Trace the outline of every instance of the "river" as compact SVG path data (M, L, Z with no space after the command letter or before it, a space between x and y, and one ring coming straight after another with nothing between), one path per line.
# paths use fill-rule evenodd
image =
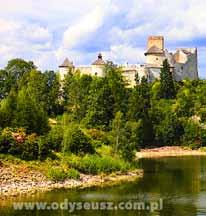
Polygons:
M44 193L39 193L32 196L29 195L23 198L20 197L4 201L4 206L0 208L0 215L19 216L33 215L38 216L59 215L63 216L70 215L97 216L110 215L121 216L125 215L134 216L138 215L167 216L206 216L206 157L202 156L185 156L183 157L176 157L152 159L142 159L140 162L140 166L144 171L144 177L132 183L122 183L121 185L103 188L92 188L81 190L57 190ZM47 207L52 208L57 210L14 210L13 203L16 202L47 202ZM101 210L91 210L91 208L101 208ZM75 205L76 211L71 207ZM80 208L84 208L84 210L80 210ZM60 207L57 205L61 205L61 210Z

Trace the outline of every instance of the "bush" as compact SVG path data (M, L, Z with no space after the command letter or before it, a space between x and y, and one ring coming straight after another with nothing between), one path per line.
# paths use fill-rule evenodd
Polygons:
M13 130L9 128L5 128L0 135L0 153L9 154L14 155L24 160L28 160L45 159L50 153L50 149L48 141L47 141L46 137L42 137L44 136L38 138L36 134L35 133L28 135L26 135L25 130L21 128L18 129L13 131Z
M126 162L118 158L107 156L100 157L96 155L87 155L82 158L73 158L73 161L71 158L67 161L69 165L70 166L80 171L81 172L89 174L108 173L114 172L117 171L123 171L123 172L127 171L130 167L129 163Z
M199 151L206 152L206 147L202 147L198 149L201 150Z
M51 155L51 149L49 141L47 137L45 136L40 136L38 139L38 158L41 160L43 160L47 158L47 156Z
M162 145L174 145L179 142L179 141L181 137L184 132L183 125L182 127L182 123L177 117L177 116L171 113L167 113L165 117L159 124L155 125L154 129L156 142Z
M20 146L16 146L16 141L12 134L12 130L10 128L6 128L1 132L0 137L0 153L8 154L9 153L16 155L20 154Z
M85 135L79 127L70 125L71 126L64 131L64 135L63 142L64 150L65 152L69 152L77 154L83 154L88 153L92 154L94 153L94 149L91 143L91 141L89 137Z
M28 139L22 144L22 152L20 156L21 159L26 160L37 160L38 158L39 149L37 141L38 140Z
M206 108L201 108L199 112L199 114L201 118L201 122L206 122Z
M51 149L56 151L60 151L61 149L63 138L63 128L61 126L57 125L57 126L52 127L51 131L48 134L48 141L50 145L50 147Z
M113 150L112 146L104 145L102 145L102 146L96 149L96 151L99 155L103 155L104 157L104 155L111 156L113 155Z
M50 167L47 173L47 177L52 180L55 181L62 181L66 179L67 177L67 173L61 168L56 167L54 168L52 167L51 169Z
M131 162L135 157L135 152L140 149L139 148L141 143L141 132L142 134L141 122L135 122L129 121L125 123L125 126L123 131L123 135L122 142L120 145L120 154L123 159Z
M80 178L80 174L79 171L73 168L69 169L69 171L67 173L67 177L70 179L79 179Z
M202 128L200 132L201 146L205 147L206 145L206 129L204 129Z
M200 133L200 127L198 123L196 123L192 120L186 120L184 123L184 134L182 139L183 143L184 144L189 145L192 149L199 148L201 146Z
M107 145L111 143L110 142L108 138L108 134L104 131L96 129L92 128L94 129L89 129L87 130L87 134L90 136L95 143L99 143Z

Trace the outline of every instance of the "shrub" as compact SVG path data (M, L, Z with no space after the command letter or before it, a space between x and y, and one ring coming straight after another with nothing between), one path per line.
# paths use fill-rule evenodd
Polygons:
M37 137L37 134L34 133L29 135L26 135L25 130L21 128L14 130L13 130L9 128L5 128L0 135L0 153L9 154L14 155L24 160L35 160L39 158L40 160L44 159L51 153L49 143L46 137L43 136Z
M63 139L63 128L61 126L57 125L57 126L52 127L51 131L48 134L48 141L50 145L50 147L52 150L59 151L61 150L61 146Z
M196 123L192 120L186 120L184 123L184 134L182 140L183 140L183 144L187 144L188 145L193 149L198 148L201 146L200 133L200 127L198 123Z
M0 151L1 153L14 155L20 157L21 159L28 160L34 160L38 158L38 145L36 141L36 134L31 134L33 135L26 136L25 130L21 128L14 131L13 130L9 128L5 128L2 132L0 136Z
M69 169L69 171L67 173L67 177L70 179L79 179L80 178L80 174L79 171L73 168Z
M206 145L206 129L204 129L202 128L200 132L201 145L205 147Z
M177 116L171 113L167 113L165 117L159 124L154 126L155 137L156 141L162 145L173 145L179 142L180 138L184 132L183 130L182 123L177 117Z
M128 170L130 166L129 163L126 162L118 158L107 156L100 157L96 155L87 155L82 158L74 158L74 160L69 160L68 163L70 166L80 171L81 172L89 174L108 173L114 172L117 171L122 171L124 172Z
M92 139L93 140L97 143L105 144L106 145L110 144L110 142L108 138L108 134L104 131L93 128L92 129L88 129L87 132L87 133Z
M198 149L201 150L199 151L206 152L206 147L202 147Z
M20 145L16 146L16 141L12 134L12 130L10 128L6 128L1 132L0 137L0 153L8 154L9 153L16 155L20 154Z
M67 178L67 174L62 168L56 167L54 168L53 166L51 169L50 167L47 173L47 177L52 180L55 181L62 181L66 179Z
M75 126L71 126L65 130L64 133L64 137L63 141L64 151L67 152L71 152L77 154L92 153L90 154L94 153L94 149L91 143L91 141L89 137L85 135L79 127Z
M141 132L142 134L141 122L135 122L130 121L126 122L123 132L122 143L121 143L119 148L120 154L123 159L129 161L133 161L133 160L135 157L135 151L137 151L139 149L141 141Z
M102 146L96 149L96 150L99 155L103 155L112 156L113 154L113 150L112 146L104 145L102 145Z
M41 161L42 160L46 159L48 155L51 155L51 150L49 141L47 137L45 136L40 136L38 139L38 157Z
M202 122L205 122L206 120L206 108L201 108L199 112L201 119Z
M28 139L22 144L21 148L22 146L22 152L20 156L21 159L26 160L34 160L38 159L38 154L39 152L37 140L32 140Z

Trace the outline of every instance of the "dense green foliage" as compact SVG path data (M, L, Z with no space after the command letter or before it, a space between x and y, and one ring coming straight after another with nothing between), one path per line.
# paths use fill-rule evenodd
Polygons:
M84 133L78 126L74 125L70 125L70 126L66 128L64 132L63 143L63 151L65 152L69 152L77 154L83 154L88 153L92 154L94 153L94 149L91 143L91 141L89 137L85 134Z
M161 69L160 78L160 95L162 98L169 99L175 98L176 91L175 89L175 85L174 83L172 74L170 66L167 60L164 60L163 63L163 68Z
M135 157L135 152L143 147L173 145L187 145L193 148L206 147L206 80L174 82L168 62L164 61L159 80L149 84L145 76L140 79L136 75L136 86L129 87L120 68L110 62L105 67L105 77L83 75L78 71L74 73L69 70L64 82L60 83L58 74L51 71L42 72L38 71L34 64L20 59L10 60L6 67L0 71L0 153L15 155L26 160L44 159L58 152L77 155L76 161L69 161L70 166L82 172L91 173L108 172L127 169L124 161L131 162ZM104 155L104 151L99 152L98 148L108 146L112 149L108 155ZM56 175L61 177L61 172L51 171Z
M69 166L74 168L78 170L83 173L90 174L109 173L116 171L123 171L123 172L127 171L130 167L129 163L124 162L123 160L119 159L109 156L104 156L100 157L96 155L85 155L85 156L81 158L79 157L72 157L74 158L69 157L69 159L67 162Z
M73 168L69 169L65 169L62 167L50 167L47 172L47 177L52 180L57 181L62 181L66 179L78 179L80 178L80 174L77 170Z

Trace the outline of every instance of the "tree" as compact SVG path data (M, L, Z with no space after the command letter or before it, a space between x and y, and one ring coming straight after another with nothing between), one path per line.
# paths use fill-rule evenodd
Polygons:
M91 88L89 92L88 101L88 108L86 116L84 120L86 123L88 127L96 127L100 129L109 130L109 127L110 123L114 116L114 97L111 89L106 78L98 78L94 79L91 85Z
M48 120L47 113L44 109L44 108L43 104L39 101L35 94L32 90L32 88L27 87L29 88L23 87L18 93L17 102L16 115L15 113L14 125L18 127L24 127L28 133L30 133L34 132L38 134L43 134L47 132L49 128L48 124Z
M23 77L23 75L29 72L34 69L36 69L36 66L30 61L28 62L22 59L17 59L19 58L10 60L5 68L5 69L0 71L0 89L4 90L0 93L0 98L3 98L8 95L12 87L13 89L16 88L17 90L18 85L17 85L19 80Z
M160 92L161 98L170 99L175 98L176 93L175 86L173 79L173 76L171 72L169 63L168 62L166 58L163 62L163 68L161 69L160 78Z
M81 75L81 74L77 72L73 74L69 72L66 76L65 79L63 87L63 91L64 103L65 106L67 111L72 114L73 118L79 122L85 117L87 109L90 86L92 82L93 81L91 76L87 75Z
M65 128L64 132L63 141L63 151L65 152L69 152L77 154L84 154L88 153L92 154L95 152L93 146L92 146L90 138L86 135L84 133L79 127L79 126L72 124L74 125L69 125L69 126Z
M129 102L129 106L127 115L130 120L137 120L137 121L145 116L145 113L148 113L148 111L150 107L150 87L148 83L146 78L143 76L141 80L141 83L139 83L135 86L130 95Z
M9 94L12 84L11 85L12 81L10 77L9 78L7 71L5 70L0 70L0 100L4 98Z
M123 114L121 112L117 112L114 119L112 123L112 128L111 135L112 141L114 148L114 154L115 154L119 153L122 158L126 160L131 161L134 159L135 153L139 148L142 141L142 129L141 121L135 122L129 121L125 122L123 118Z
M167 113L164 119L162 119L160 123L154 127L155 134L155 138L158 144L161 145L173 145L181 141L180 140L180 139L183 134L183 127L180 121L175 114L169 113Z
M15 90L11 90L8 96L1 101L0 104L0 127L4 128L7 127L12 126L13 120L15 117L16 106L17 100L17 95Z
M143 76L140 83L137 82L136 86L135 86L129 99L129 103L128 107L129 107L127 115L128 119L129 120L138 122L140 119L142 123L142 141L140 144L140 146L144 147L148 144L152 142L153 138L153 130L152 123L151 121L149 112L151 107L150 85L147 80L146 77Z
M112 123L112 134L114 138L113 142L114 144L114 153L116 154L118 152L120 143L121 142L121 138L123 130L124 123L123 122L123 115L120 111L116 113L114 119Z
M126 87L127 84L124 79L122 75L122 69L118 67L111 62L108 62L106 65L104 70L105 74L105 79L107 80L109 88L110 88L114 99L114 114L119 111L120 111L124 114L126 113L127 109L128 95L128 91Z
M42 74L43 78L43 91L42 98L45 103L45 106L49 116L58 114L62 112L62 109L60 103L60 84L59 79L57 75L54 71L46 71Z
M137 122L127 121L125 124L122 137L122 142L121 142L119 147L120 151L120 154L122 158L128 161L132 161L135 157L135 154L137 150L139 150L140 147L142 142L142 124L141 120Z
M183 123L184 127L184 133L182 139L183 139L183 143L185 146L185 144L191 147L192 148L197 148L201 147L201 136L203 131L198 123L193 121L194 120L188 119L184 119ZM202 138L204 138L203 135ZM204 144L204 141L203 142Z

